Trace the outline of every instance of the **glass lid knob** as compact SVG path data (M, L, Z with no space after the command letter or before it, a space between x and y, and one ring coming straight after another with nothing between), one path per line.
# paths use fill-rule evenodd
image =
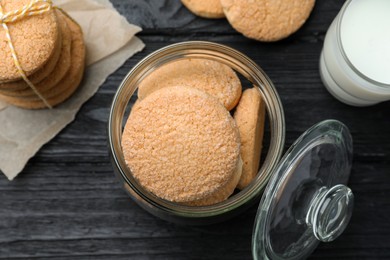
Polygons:
M348 224L352 214L353 206L353 194L350 188L341 184L340 185L336 185L329 189L325 187L322 187L315 196L312 201L310 208L308 212L306 221L308 225L312 227L315 237L322 242L330 242L337 238L345 229Z

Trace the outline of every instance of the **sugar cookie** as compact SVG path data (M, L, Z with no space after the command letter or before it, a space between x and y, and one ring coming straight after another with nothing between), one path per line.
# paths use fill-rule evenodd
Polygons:
M241 174L240 143L239 133L234 120L224 106L214 97L198 89L186 87L166 87L152 93L144 99L139 101L131 111L122 136L122 147L125 160L134 177L143 187L157 196L170 201L188 205L210 205L224 200L233 193Z
M243 160L243 168L241 178L237 187L241 189L245 188L254 178L258 172L263 139L265 115L265 104L262 98L259 90L255 87L244 91L234 114L234 118L239 129L241 140L241 156Z
M48 103L52 106L55 106L61 103L71 96L80 84L83 75L85 64L85 47L82 30L78 24L65 14L64 16L63 16L70 30L72 35L71 52L71 66L65 77L55 86L63 91L58 94L47 99ZM0 94L0 99L13 105L18 106L23 108L34 109L45 108L46 106L44 102L39 99L29 100L6 96Z
M71 49L72 35L70 30L66 22L63 14L57 9L56 12L61 31L62 37L62 47L59 58L52 72L48 76L38 83L34 84L34 86L44 97L49 98L56 95L62 91L62 90L57 87L58 82L63 78L69 69L71 64ZM39 98L33 90L23 81L26 86L23 90L9 90L11 89L4 90L0 89L0 94L8 96L18 97L27 99L32 100L39 100ZM10 85L14 83L14 82L8 84Z
M33 84L36 84L46 78L54 69L59 60L61 54L62 46L62 33L59 32L61 31L59 28L58 39L58 40L54 50L53 54L45 64L35 72L27 77ZM28 88L31 89L28 85L23 79L19 79L19 80L8 82L1 82L0 85L0 90L9 91L15 91L24 90Z
M288 0L284 1L266 0L254 0L250 1L246 0L221 0L221 2L225 15L230 23L237 31L250 38L262 41L276 41L287 37L296 31L302 26L309 16L315 4L315 0Z
M229 110L235 107L241 95L242 88L241 83L236 73L229 67L219 62L205 59L185 59L173 62L164 65L149 75L140 83L138 91L138 97L141 99L145 98L147 95L158 89L169 86L184 86L193 87L204 91L218 98L223 105Z
M56 46L58 46L58 41L61 41L59 36L56 17L54 11L52 10L40 15L26 17L21 20L7 24L9 29L13 45L17 54L18 59L24 71L27 76L31 75L45 65L56 52ZM0 83L9 82L22 79L20 73L17 69L11 54L11 50L6 39L6 34L5 30L1 25L0 30L0 60L4 66L0 66ZM1 4L4 13L16 10L30 3L30 0L22 0L18 1L10 0L1 0Z

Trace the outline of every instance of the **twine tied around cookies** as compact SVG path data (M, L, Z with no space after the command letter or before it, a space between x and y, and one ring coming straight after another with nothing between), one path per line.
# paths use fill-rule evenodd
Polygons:
M51 0L31 0L29 4L22 7L22 8L4 13L2 5L0 0L0 22L5 31L8 44L10 48L12 57L15 65L19 73L23 79L27 84L34 92L44 103L47 107L51 109L52 107L36 88L32 82L28 78L26 74L21 66L14 47L8 26L8 24L15 22L27 17L32 16L40 15L44 13L48 12L53 9L53 4Z

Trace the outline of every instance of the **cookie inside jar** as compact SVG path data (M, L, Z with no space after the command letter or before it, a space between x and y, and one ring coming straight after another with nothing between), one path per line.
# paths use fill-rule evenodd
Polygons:
M262 159L267 152L269 141L269 128L266 118L266 107L261 90L237 71L221 61L208 58L189 57L167 62L152 70L139 81L137 93L130 100L125 118L121 142L124 159L131 175L146 191L164 200L188 206L209 206L225 201L248 187L254 179L267 179L259 174Z

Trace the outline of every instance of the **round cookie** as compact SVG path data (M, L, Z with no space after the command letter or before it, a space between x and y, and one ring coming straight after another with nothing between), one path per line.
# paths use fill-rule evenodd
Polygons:
M213 96L217 97L224 106L229 110L235 107L240 98L242 89L240 80L234 71L229 67L219 62L205 59L182 59L184 60L175 61L164 65L149 75L139 84L138 92L138 96L141 100L154 91L169 86L182 86L193 87L204 91Z
M58 38L56 46L52 56L49 59L46 64L45 63L42 67L32 74L28 76L28 79L34 84L36 84L46 78L55 68L55 67L59 60L61 54L62 44L62 34L60 28L58 29ZM26 82L22 79L19 79L21 80L0 83L0 89L4 91L13 91L24 90L28 88L30 88Z
M239 32L249 38L261 41L276 41L287 37L299 29L304 23L309 16L315 4L315 0L291 0L285 1L263 0L254 0L250 1L246 0L220 0L226 17L231 25Z
M232 194L240 176L241 170L240 147L240 139L238 130L234 120L224 106L215 98L202 91L192 88L178 87L167 87L156 91L137 103L133 108L127 121L122 137L122 147L125 160L133 175L145 189L159 197L174 202L187 205L208 205L220 202Z
M81 29L78 24L65 14L64 13L64 18L71 32L72 37L71 50L71 66L64 78L55 86L63 90L63 91L58 94L47 99L48 103L52 106L55 106L61 103L71 96L77 88L81 82L84 71L85 63L85 46L83 38L83 34ZM46 107L45 103L41 100L28 100L0 95L0 99L13 105L29 109L37 109Z
M220 0L181 0L182 4L187 8L193 13L196 15L206 18L224 18L225 16L221 5Z
M262 98L259 90L255 87L244 91L234 114L234 118L237 124L240 133L241 141L241 156L243 160L243 165L242 174L239 182L236 188L243 189L254 179L258 172L263 139L265 115L265 104Z
M62 90L56 87L57 83L63 78L69 69L71 64L71 47L72 37L71 32L66 22L63 14L58 10L56 10L57 15L60 29L61 29L62 39L62 49L57 63L53 71L46 78L39 82L34 85L36 89L40 92L40 94L47 98L54 96L61 92ZM22 90L0 90L0 94L8 96L24 98L31 100L40 100L34 91L28 86Z
M9 29L13 44L22 68L28 77L45 65L55 53L56 47L60 39L57 26L57 22L55 14L53 10L36 16L30 16L18 21L7 24ZM1 25L0 30L0 59L3 66L0 67L0 82L8 82L22 79L16 67L12 57L10 48L6 39L6 34L4 29ZM16 10L30 3L30 0L22 0L18 1L10 0L1 0L1 5L4 13Z

